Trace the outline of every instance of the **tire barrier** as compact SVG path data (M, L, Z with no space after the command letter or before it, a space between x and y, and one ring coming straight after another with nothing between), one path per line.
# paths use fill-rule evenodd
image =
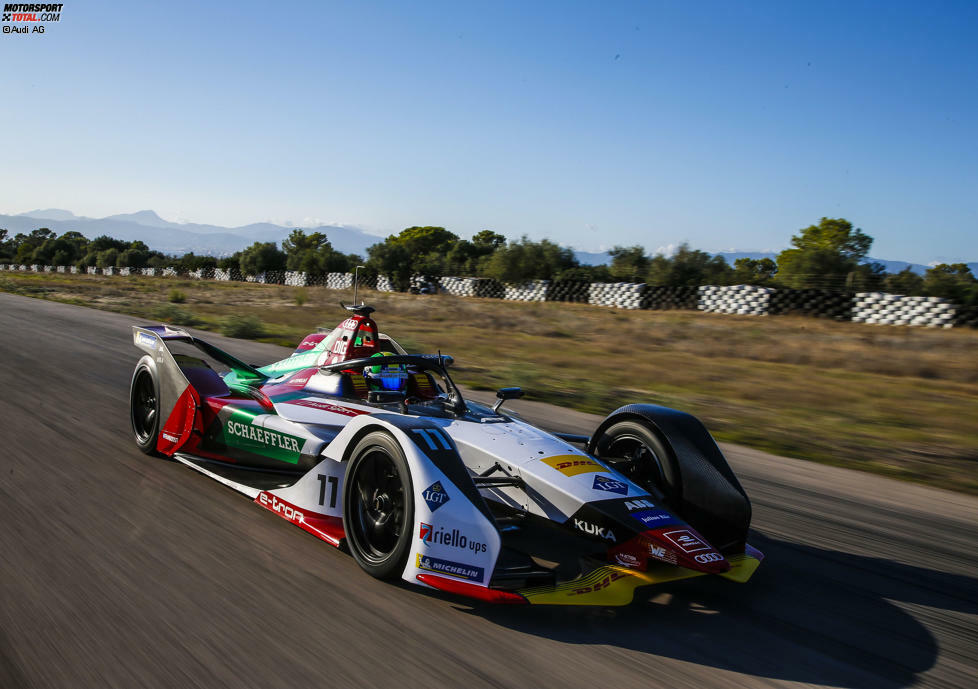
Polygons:
M642 309L657 310L697 310L699 301L699 287L679 286L675 287L669 286L648 286L642 300Z
M324 284L324 286L330 289L349 289L353 287L353 279L354 277L352 273L346 273L332 272L326 274Z
M538 280L516 285L505 285L491 278L444 277L432 280L417 277L412 280L414 286L431 285L439 291L461 297L493 298L520 301L547 301L584 303L617 308L655 310L676 309L747 315L799 315L874 324L938 327L978 327L978 305L962 307L939 297L904 296L877 292L850 294L818 289L769 288L749 285L727 286L672 287L628 283L589 283L577 280L552 281ZM202 268L185 273L187 278L202 280L240 281L293 286L323 286L330 289L353 289L353 273L310 274L296 271L267 271L258 275L244 276L236 269L216 269ZM0 271L43 272L119 276L131 275L176 277L180 274L176 267L154 268L53 266L0 263ZM361 278L359 287L388 292L396 291L389 277L380 275L375 279Z
M518 285L506 285L504 290L503 299L507 300L528 301L545 301L550 281L546 280L536 280Z
M852 319L853 299L852 295L821 289L782 289L778 288L771 295L769 305L769 314L774 315L797 315L830 318L837 320L848 320Z
M588 303L598 305L629 309L641 309L642 298L647 288L646 283L591 283L589 290Z
M856 293L852 321L874 324L938 327L951 328L955 322L955 305L939 297L906 296L875 292L870 293Z
M491 278L479 278L475 285L475 297L498 299L503 299L505 295L505 286L496 280Z
M547 293L546 300L550 301L580 303L588 303L590 298L590 290L591 284L586 281L578 280L559 280L552 283Z
M476 295L476 284L477 280L473 278L449 277L443 277L436 280L437 287L440 291L460 297L472 297ZM414 287L421 287L421 285L411 285Z
M288 286L303 287L307 285L308 281L307 274L304 272L286 271L284 277L284 284Z
M750 285L734 285L732 286L700 286L699 291L698 310L717 313L749 315L768 315L770 296L774 289Z
M955 327L965 327L978 328L978 305L961 307L957 308L953 325Z

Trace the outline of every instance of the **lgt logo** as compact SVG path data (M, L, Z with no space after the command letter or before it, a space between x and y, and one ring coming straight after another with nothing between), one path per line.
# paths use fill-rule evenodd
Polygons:
M439 480L424 490L422 493L423 498L433 513L435 511L450 500L449 496L442 486Z

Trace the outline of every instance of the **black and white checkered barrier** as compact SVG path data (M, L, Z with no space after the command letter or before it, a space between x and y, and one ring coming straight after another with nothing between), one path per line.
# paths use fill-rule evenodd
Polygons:
M767 315L770 297L773 289L751 285L735 285L731 286L699 286L698 310L717 313L751 315Z
M351 289L353 285L354 274L350 273L331 272L325 275L325 287L332 289Z
M853 310L852 321L873 324L937 327L951 328L955 323L956 307L946 300L936 297L904 296L877 292L856 294Z
M550 281L546 280L534 280L522 284L505 286L502 298L506 300L529 301L545 301Z
M591 283L589 291L588 303L604 306L629 309L641 309L642 298L647 288L645 283Z
M308 275L304 272L286 271L284 275L284 284L288 286L303 287L308 284Z
M567 302L578 303L589 303L591 288L591 283L583 280L558 280L551 284L546 297L547 301Z
M437 280L437 284L440 291L460 297L472 297L476 296L476 284L477 280L473 278L449 277L442 277Z
M680 286L648 286L642 300L642 308L652 310L697 310L699 301L699 294L698 287Z
M778 288L771 295L769 305L769 314L774 315L797 315L811 317L831 318L837 320L851 320L854 300L851 294L834 292L821 289L794 289Z
M655 310L682 309L742 315L782 315L791 314L830 318L870 324L941 327L978 327L978 306L960 307L942 298L895 295L880 292L848 294L815 289L797 290L746 285L728 286L668 287L628 283L590 283L575 280L555 281L537 280L518 285L505 285L488 278L443 277L436 280L413 279L412 285L434 284L440 291L462 297L478 297L525 301L554 301L587 303L618 308ZM295 286L320 285L332 289L351 289L353 281L352 273L331 273L314 275L293 271L270 271L244 278L237 269L228 270L203 268L187 272L186 277L193 279L242 280L258 283ZM127 276L132 275L177 277L179 273L175 267L153 268L52 266L13 264L0 264L0 271L79 273ZM395 291L391 279L379 275L375 282L377 291ZM373 280L360 279L361 287L373 286Z
M967 327L978 328L978 305L970 306L958 307L955 316L954 327Z

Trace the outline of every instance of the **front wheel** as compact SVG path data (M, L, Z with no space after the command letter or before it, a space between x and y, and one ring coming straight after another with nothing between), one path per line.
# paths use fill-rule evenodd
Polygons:
M679 502L679 475L669 448L656 430L648 424L638 420L627 419L613 424L604 431L596 443L594 452L595 456L611 465L614 469L653 494L657 492L668 502Z
M350 551L360 567L372 576L382 579L396 578L403 571L410 548L413 520L413 493L408 464L400 447L391 436L383 432L373 432L364 437L354 448L346 475L344 493L344 527Z
M131 426L137 446L144 453L150 455L157 455L156 447L160 421L159 406L159 386L151 360L147 362L148 357L144 357L137 365L131 381L130 398L130 416Z

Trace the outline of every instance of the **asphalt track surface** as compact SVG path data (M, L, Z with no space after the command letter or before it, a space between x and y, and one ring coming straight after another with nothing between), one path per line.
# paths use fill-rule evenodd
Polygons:
M130 343L132 318L0 293L0 420L0 688L55 687L727 687L808 684L843 687L978 686L978 499L728 446L724 448L754 503L753 542L768 558L748 585L703 578L639 591L634 604L624 608L496 607L371 579L347 556L181 464L143 457L130 439L127 417L128 378L139 353ZM515 403L525 416L555 430L589 431L598 418L528 403ZM207 336L243 359L262 363L282 356L283 348Z

